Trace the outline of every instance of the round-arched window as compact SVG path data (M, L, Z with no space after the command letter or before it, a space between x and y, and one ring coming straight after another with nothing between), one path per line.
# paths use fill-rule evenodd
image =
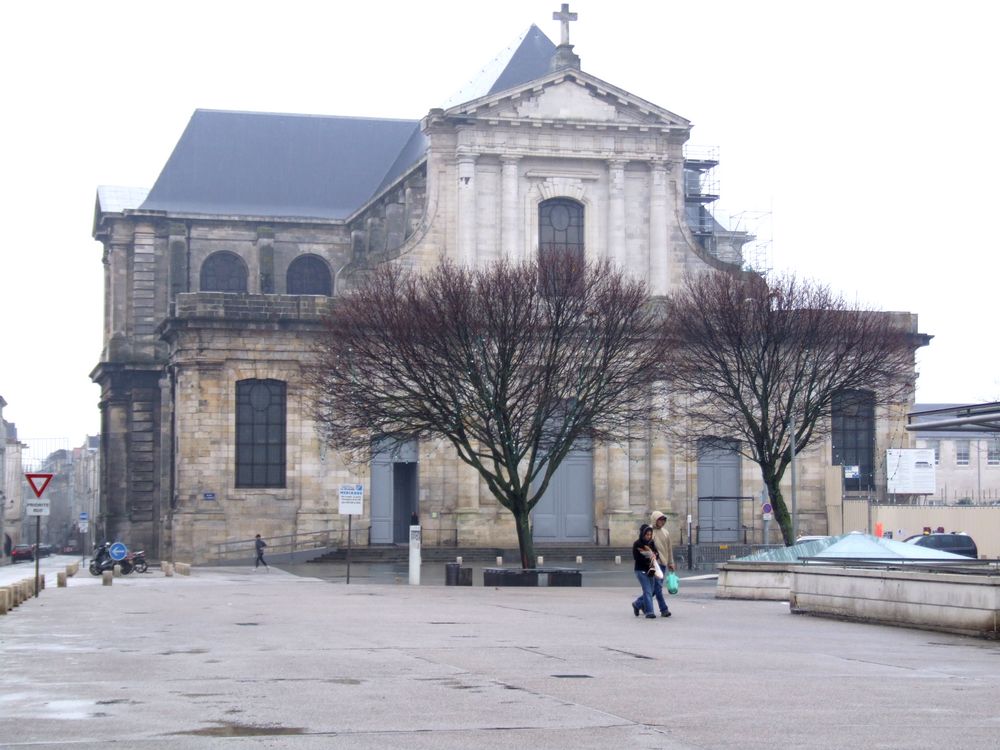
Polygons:
M242 259L234 253L226 251L220 251L212 254L206 259L202 265L200 277L200 290L204 292L212 291L216 292L247 293L247 280L248 274L246 266Z
M304 255L295 259L288 268L286 280L286 289L288 294L301 295L315 295L332 296L332 284L330 271L326 262L317 255Z
M539 247L542 252L553 251L560 253L577 253L582 260L584 247L584 206L576 201L565 198L555 198L539 203Z

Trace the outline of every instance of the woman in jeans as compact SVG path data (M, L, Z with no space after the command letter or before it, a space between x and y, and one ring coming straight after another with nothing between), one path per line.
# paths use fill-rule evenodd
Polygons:
M653 540L653 530L649 525L643 524L640 528L639 535L632 547L634 562L634 571L642 589L641 596L632 602L633 614L638 617L640 612L644 612L647 619L657 619L653 607L652 595L654 588L654 578L651 571L656 553L656 549Z

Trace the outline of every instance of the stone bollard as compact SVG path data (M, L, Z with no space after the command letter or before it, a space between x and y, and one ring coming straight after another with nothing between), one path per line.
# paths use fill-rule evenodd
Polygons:
M172 565L167 562L162 563L164 575L167 577L172 577L174 574L174 570Z
M121 567L119 564L115 564L112 569L112 573L113 577L121 577Z
M191 572L191 565L188 563L175 562L174 565L175 572L179 575L190 576Z
M11 609L11 594L8 587L0 587L0 615L5 614Z
M106 570L102 572L102 585L107 586L111 586L113 582L114 572ZM115 566L116 568L119 566Z
M67 572L57 572L57 587L62 588L67 586Z
M79 570L79 563L74 562L66 566L66 573L68 577L74 577Z

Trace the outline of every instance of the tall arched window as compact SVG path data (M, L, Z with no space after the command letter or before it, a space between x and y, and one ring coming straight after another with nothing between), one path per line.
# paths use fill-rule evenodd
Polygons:
M317 295L332 296L332 291L331 275L326 262L317 255L304 255L295 259L288 268L286 279L286 289L288 294L303 295Z
M282 381L271 379L249 379L236 382L236 487L285 487L286 453L286 384Z
M555 198L542 202L539 206L539 247L541 252L552 251L577 254L583 260L584 244L584 207L576 201L565 198Z
M246 293L248 272L245 264L241 258L234 253L226 251L220 251L212 254L206 259L202 265L200 277L200 291L206 291L240 293Z

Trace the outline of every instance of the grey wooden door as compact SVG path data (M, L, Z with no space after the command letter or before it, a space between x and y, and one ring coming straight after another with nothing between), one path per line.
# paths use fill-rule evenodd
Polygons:
M739 500L740 490L740 456L735 449L715 444L699 446L697 479L698 487L698 510L699 542L738 542L740 538Z
M572 450L556 470L542 498L532 512L534 541L549 542L578 542L589 543L593 541L593 452L588 448Z
M384 441L374 446L370 467L371 485L371 533L370 540L372 544L383 544L402 543L408 541L408 528L411 514L418 511L417 503L418 495L418 445L416 439L400 443L392 443Z

